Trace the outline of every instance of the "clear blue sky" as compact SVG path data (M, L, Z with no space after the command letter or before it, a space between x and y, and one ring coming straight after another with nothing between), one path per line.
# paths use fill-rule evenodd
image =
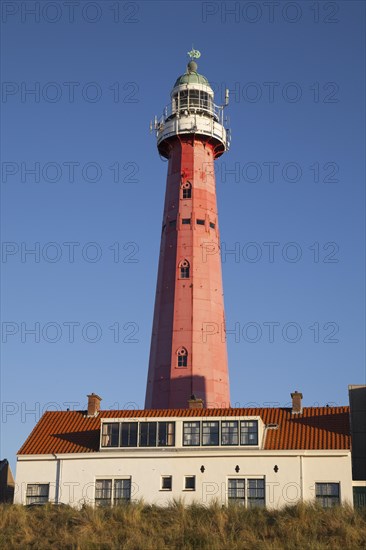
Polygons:
M266 5L262 2L80 2L73 12L62 2L35 2L3 2L2 44L3 118L2 170L2 269L1 456L14 462L16 452L44 409L85 408L87 392L101 394L103 408L143 407L145 391L167 164L160 159L148 125L153 115L161 113L177 76L184 72L191 44L202 52L199 68L217 90L216 103L222 103L222 91L226 86L232 90L228 114L232 131L232 149L217 162L217 183L222 249L238 251L222 258L227 329L240 331L228 336L232 404L288 405L291 390L303 391L305 406L348 403L347 384L365 383L364 254L365 205L364 196L364 68L365 4L361 2L297 2ZM35 15L28 12L36 4L40 11ZM236 5L241 9L232 15L228 11ZM36 335L25 332L35 327Z

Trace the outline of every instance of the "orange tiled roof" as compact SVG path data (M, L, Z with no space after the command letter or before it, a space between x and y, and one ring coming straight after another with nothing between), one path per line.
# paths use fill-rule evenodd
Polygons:
M100 411L98 417L87 417L85 411L59 411L45 412L19 451L18 455L64 453L99 452L100 418L138 418L191 417L260 416L265 424L278 424L278 429L268 429L264 445L266 450L323 450L350 449L349 407L314 407L304 408L302 413L293 415L290 408L241 408L219 409L180 409L158 410L114 410Z

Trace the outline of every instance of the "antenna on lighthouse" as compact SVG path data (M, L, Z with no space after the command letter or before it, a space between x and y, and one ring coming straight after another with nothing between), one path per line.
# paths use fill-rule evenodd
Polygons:
M224 105L225 107L228 106L229 102L229 90L227 87L225 90L225 101Z

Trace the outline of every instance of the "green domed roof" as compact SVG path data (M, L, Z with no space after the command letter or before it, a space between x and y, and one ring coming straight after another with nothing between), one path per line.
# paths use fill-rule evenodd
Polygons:
M174 85L174 87L184 84L203 84L209 86L211 86L210 85L206 77L196 72L189 72L179 76Z
M174 85L174 87L184 84L202 84L207 86L211 86L208 81L207 78L197 72L197 64L193 61L189 61L187 68L187 72L179 77L177 79Z

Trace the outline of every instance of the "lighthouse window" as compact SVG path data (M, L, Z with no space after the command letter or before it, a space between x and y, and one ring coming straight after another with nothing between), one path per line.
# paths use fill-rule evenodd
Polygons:
M155 422L140 422L140 441L139 443L141 447L156 447L157 423Z
M172 220L170 221L169 222L169 227L176 227L176 220Z
M191 199L192 193L191 183L187 182L182 186L182 198L185 199Z
M205 225L205 220L201 219L197 219L196 221L197 225Z
M183 260L180 265L180 278L183 279L188 279L190 276L190 265L188 261L187 260Z
M182 218L182 223L183 225L188 224L192 223L191 222L191 219L189 218Z
M187 109L188 105L188 92L186 91L181 91L180 94L180 109Z
M211 222L209 223L210 227L210 228L215 229L215 223Z
M183 422L183 446L200 446L200 422Z
M202 422L202 446L214 446L219 445L219 421L214 421L212 422Z
M180 367L187 367L188 359L188 353L186 349L182 347L182 348L179 349L177 353L177 366Z
M191 90L189 96L190 107L199 107L199 91L197 90Z

